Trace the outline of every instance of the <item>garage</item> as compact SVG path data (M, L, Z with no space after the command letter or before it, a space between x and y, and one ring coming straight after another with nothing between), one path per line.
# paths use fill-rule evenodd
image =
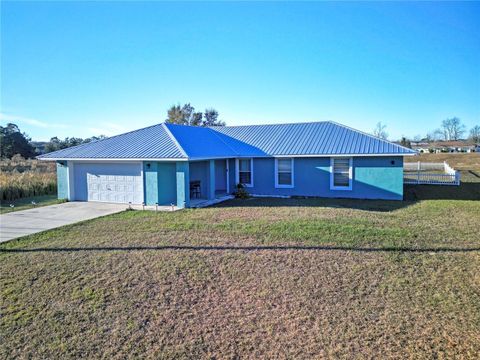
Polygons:
M141 204L144 198L143 193L143 168L142 163L138 162L106 163L91 163L73 162L73 179L70 179L73 184L73 192L72 196L75 200L84 201L91 201L115 203L124 203Z

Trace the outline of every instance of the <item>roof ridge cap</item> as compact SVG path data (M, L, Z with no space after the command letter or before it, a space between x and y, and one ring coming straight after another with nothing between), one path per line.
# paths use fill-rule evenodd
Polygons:
M188 159L189 157L185 150L183 148L180 144L176 138L172 133L165 122L161 124L165 130L167 134L174 143L175 145L182 154L183 155Z
M219 132L216 131L210 127L208 127L206 128L213 132L216 137L225 145L232 150L233 153L237 155L240 155L235 149L228 144L219 136ZM222 134L226 136L228 135ZM242 143L244 143L243 140Z
M312 124L327 123L332 121L326 120L322 120L320 121L303 121L299 122L281 123L260 124L240 125L228 125L222 126L220 127L229 128L247 127L260 126L270 126L291 125L297 125ZM208 128L213 128L218 126L208 126Z

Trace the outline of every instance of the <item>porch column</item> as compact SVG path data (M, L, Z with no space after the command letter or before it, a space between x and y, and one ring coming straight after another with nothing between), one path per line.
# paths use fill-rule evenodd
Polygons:
M176 163L176 177L177 207L181 208L190 207L190 186L189 165L189 161L180 161Z
M208 197L209 200L211 200L215 199L215 187L216 189L215 180L215 160L210 160L209 163L209 173L208 171L209 177Z

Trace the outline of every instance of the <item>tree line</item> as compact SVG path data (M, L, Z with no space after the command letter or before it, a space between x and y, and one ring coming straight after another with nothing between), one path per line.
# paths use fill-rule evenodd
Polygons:
M1 158L11 159L15 155L19 155L25 159L34 157L40 154L46 153L59 150L78 145L87 143L105 138L103 135L90 137L85 139L73 137L66 137L64 140L57 137L53 137L47 142L34 142L26 133L21 131L17 125L9 122L6 126L0 126L0 152Z
M453 141L465 139L475 143L480 143L480 125L473 126L468 132L465 126L458 117L446 118L441 122L440 127L428 133L423 137L418 135L411 139L404 137L400 140L400 143L405 146L410 147L411 141L419 142L422 141L428 142L439 141ZM378 122L372 133L372 134L383 139L388 139L388 134L386 131L386 125L380 122Z
M218 119L219 114L218 111L212 108L207 108L203 113L195 111L195 108L189 103L182 106L180 104L171 106L167 112L167 118L164 122L174 124L196 126L225 126L225 122Z

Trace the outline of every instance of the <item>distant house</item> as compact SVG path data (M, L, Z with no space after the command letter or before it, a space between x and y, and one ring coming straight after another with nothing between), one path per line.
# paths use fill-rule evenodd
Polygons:
M191 207L201 200L213 200L234 192L238 183L243 184L250 194L260 196L308 196L342 198L381 199L401 200L403 196L403 156L415 155L415 151L333 122L316 122L290 124L214 127L196 127L168 124L160 124L101 140L41 155L40 160L57 160L58 196L69 200L145 204L174 204L180 207Z
M463 152L468 153L473 152L480 151L480 146L472 142L465 140L458 140L454 141L448 141L426 142L422 142L412 143L412 149L416 150L419 153L430 153Z
M417 151L419 153L427 153L432 152L434 151L430 151L430 143L426 142L411 142L411 146L413 150Z

